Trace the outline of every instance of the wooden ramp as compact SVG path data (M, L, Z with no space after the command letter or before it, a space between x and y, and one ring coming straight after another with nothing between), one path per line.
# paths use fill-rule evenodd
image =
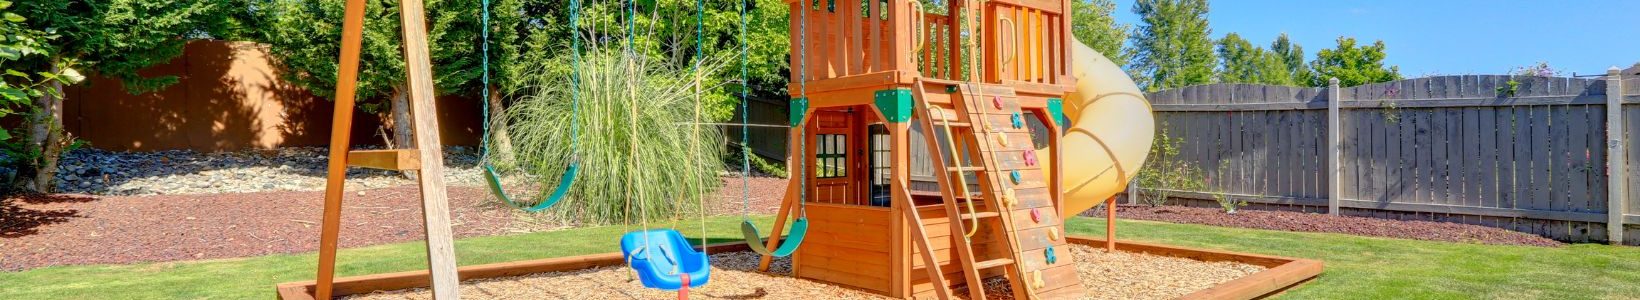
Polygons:
M943 229L930 226L948 226L953 240L951 259L961 266L962 282L970 283L970 299L985 299L984 290L974 283L983 282L987 275L1003 275L1012 288L1014 299L1055 299L1080 296L1084 291L1062 231L1062 222L1041 168L1037 163L1035 149L1014 89L1003 85L919 81L912 86L917 124L927 129L924 134L932 159L939 183L948 222L931 225L916 219L913 229L924 232ZM936 255L925 251L924 256Z

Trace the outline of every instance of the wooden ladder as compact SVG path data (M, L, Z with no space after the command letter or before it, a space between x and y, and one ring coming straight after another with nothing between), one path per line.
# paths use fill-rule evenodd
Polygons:
M923 78L913 83L914 113L919 121L939 183L952 239L953 259L961 266L971 299L985 299L984 278L999 268L1010 286L1015 299L1054 299L1080 296L1083 292L1070 252L1063 239L1061 219L1036 158L1035 148L1014 88L1000 85L945 83L939 94L928 93ZM977 191L967 186L966 174L974 174ZM943 130L949 144L939 144L939 130ZM924 230L921 220L916 219L918 230ZM1055 259L1050 261L1046 256L1053 250ZM970 229L978 232L972 237L966 236Z

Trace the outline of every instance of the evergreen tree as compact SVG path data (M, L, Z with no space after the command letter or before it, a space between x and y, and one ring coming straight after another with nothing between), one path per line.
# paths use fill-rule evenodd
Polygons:
M1348 37L1341 37L1337 39L1338 46L1333 49L1324 49L1318 52L1316 60L1311 63L1311 67L1317 75L1312 81L1311 86L1328 86L1327 78L1339 78L1341 86L1347 87L1373 83L1393 81L1401 78L1397 66L1385 66L1384 61L1386 56L1385 45L1381 40L1367 46L1357 46L1356 39Z
M255 22L261 29L258 39L270 47L270 53L285 70L285 79L321 97L333 98L339 66L338 62L345 0L246 0L255 12ZM390 111L391 143L401 146L412 144L412 127L409 120L409 106L399 13L399 2L391 0L368 0L367 4L356 93L359 107L366 112L375 113ZM428 42L436 94L441 95L453 94L469 87L479 76L479 0L430 0L425 2Z
M1105 56L1119 66L1128 64L1131 54L1123 50L1124 43L1128 38L1132 26L1127 24L1118 24L1111 15L1115 9L1115 3L1111 0L1072 0L1073 16L1072 33L1077 39Z
M1301 45L1292 42L1286 33L1281 33L1271 45L1270 50L1282 59L1288 70L1289 76L1294 84L1305 85L1309 85L1315 81L1313 72L1306 62L1304 51Z
M1151 91L1199 84L1211 83L1214 72L1215 59L1213 42L1207 18L1208 4L1205 0L1137 0L1132 11L1141 16L1141 23L1130 38L1133 45L1130 69L1135 75L1135 80L1144 88Z
M177 76L142 76L139 71L148 67L169 62L182 54L183 49L189 40L235 34L234 7L228 0L71 0L31 1L15 2L18 11L27 27L52 33L56 38L44 49L51 55L34 57L23 63L46 73L67 73L77 69L120 80L127 92L138 93L157 91L179 81ZM51 89L35 98L27 119L26 141L18 143L8 142L8 151L24 154L27 158L14 164L33 178L20 180L24 188L38 192L51 192L55 186L54 177L59 156L74 141L66 136L62 122L63 84L74 82L61 81L42 88Z

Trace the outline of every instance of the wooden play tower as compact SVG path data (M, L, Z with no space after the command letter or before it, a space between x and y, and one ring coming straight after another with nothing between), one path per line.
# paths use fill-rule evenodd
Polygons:
M1006 280L1016 299L1059 299L1080 296L1084 291L1064 239L1061 172L1060 163L1059 133L1065 125L1061 102L1076 82L1069 69L1070 1L1062 0L943 1L943 9L924 7L915 1L790 0L792 58L790 155L793 178L775 224L776 236L791 216L806 216L811 223L806 241L794 256L793 269L796 277L831 282L903 298L951 297L958 286L988 279ZM969 289L972 298L982 298L982 289Z

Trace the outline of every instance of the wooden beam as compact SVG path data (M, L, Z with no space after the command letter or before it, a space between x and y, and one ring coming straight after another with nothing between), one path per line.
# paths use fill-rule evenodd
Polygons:
M439 134L433 80L425 26L426 22L422 0L402 0L400 10L407 76L416 147L422 157L419 177L426 239L426 248L432 283L431 287L435 299L459 299L459 280L456 272L457 266L449 217L447 194L443 175L442 144Z
M345 5L337 82L334 102L333 117L322 218L315 295L321 299L330 299L332 290L341 214L342 202L347 165L347 154L350 138L358 72L365 4L365 0L348 0Z
M391 149L387 150L358 150L347 152L347 161L348 166L387 170L420 170L420 165L419 154L413 149Z
M471 280L497 278L611 266L625 265L624 257L618 252L605 253L486 264L460 267L457 272L463 280ZM428 271L424 270L410 271L343 277L335 280L335 296L342 296L423 287L428 286ZM312 300L315 283L311 281L300 281L283 283L276 285L278 300ZM720 253L750 251L744 242L736 241L695 247L696 249L712 253Z
M786 194L776 215L767 240L766 249L776 249L786 221L790 215L794 201L805 201L799 198L799 191L806 188L799 183L799 176L807 176L806 160L798 167L791 167L797 160L806 158L799 157L788 147L787 163L788 167L788 185ZM758 271L767 272L773 257L768 255L762 255L759 260ZM796 142L798 138L807 138L800 137L802 130L791 130L789 136L792 142ZM793 271L795 275L796 266L794 261ZM804 119L808 118L806 111Z

